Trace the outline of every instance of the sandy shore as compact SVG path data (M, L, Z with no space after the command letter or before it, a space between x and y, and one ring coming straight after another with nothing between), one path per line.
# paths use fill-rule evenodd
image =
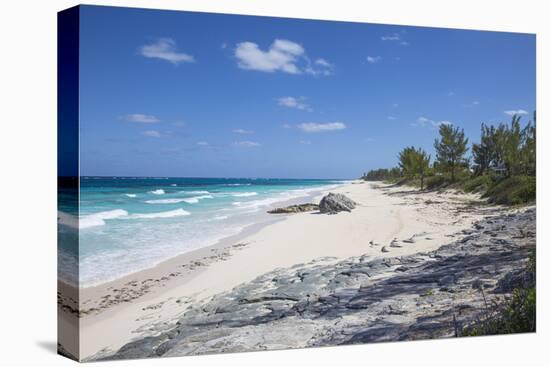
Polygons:
M80 294L80 327L81 359L94 358L113 352L129 341L139 337L156 334L173 326L177 319L190 307L206 302L214 295L230 290L267 272L319 259L328 264L353 256L366 255L372 258L402 256L434 250L449 242L455 234L483 216L481 210L468 210L479 197L450 192L442 193L419 193L407 187L393 187L372 183L353 182L331 191L342 193L356 201L359 205L352 213L343 212L336 215L323 215L314 212L276 216L281 219L262 228L248 228L240 235L226 240L214 246L176 257L157 266L99 286L83 289Z

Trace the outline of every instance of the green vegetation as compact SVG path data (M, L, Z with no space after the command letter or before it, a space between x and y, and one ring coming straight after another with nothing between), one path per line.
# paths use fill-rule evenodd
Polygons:
M420 178L420 189L423 190L424 186L424 179L427 174L430 167L430 157L425 151L420 148L416 149L416 148L412 146L406 148L401 152L399 154L399 166L405 177L411 179Z
M432 176L426 179L426 189L431 190L445 187L451 182L443 175L439 175L435 176Z
M485 314L484 318L476 323L465 328L462 332L462 336L473 336L503 334L531 332L536 331L536 280L535 276L536 272L536 259L533 252L522 277L524 279L521 285L513 290L511 300L500 304L495 304L493 310L486 306Z
M526 289L515 289L512 298L503 308L497 316L492 317L464 330L462 336L474 336L504 334L517 333L534 332L536 328L536 290L534 286Z
M435 166L439 172L451 174L451 183L455 181L457 170L468 168L469 163L465 156L468 150L468 141L465 137L463 129L455 128L447 124L442 124L439 129L440 139L437 138L434 145L437 153Z
M463 182L461 186L464 191L467 192L486 193L489 188L496 182L493 176L487 175L483 175L481 176L477 176Z
M426 297L433 296L434 294L434 293L433 289L429 289L427 290L421 294L420 293L420 297Z
M396 167L391 169L387 169L383 168L372 170L367 173L363 175L362 179L369 181L394 181L402 177L400 169Z
M474 165L474 170L477 175L484 175L495 169L499 172L503 173L505 177L524 175L534 176L536 172L536 153L535 149L536 139L536 131L534 123L529 122L525 128L521 130L519 117L514 116L509 126L505 124L499 124L498 127L482 124L482 129L481 142L472 146ZM533 120L536 121L536 113Z
M463 130L448 124L442 124L439 128L439 138L435 140L434 146L436 154L435 160L430 164L431 157L420 147L407 147L398 153L398 166L393 168L382 168L370 171L361 177L368 181L386 181L400 185L404 184L418 186L420 190L432 190L450 188L479 193L491 203L507 205L516 205L531 202L536 199L536 113L534 113L532 122L521 128L519 117L514 115L510 124L501 123L496 125L482 124L480 141L471 145L471 156L467 156L470 150Z
M509 205L516 205L534 201L536 198L536 178L532 176L513 176L501 180L490 186L483 196L487 198L489 202L496 204Z

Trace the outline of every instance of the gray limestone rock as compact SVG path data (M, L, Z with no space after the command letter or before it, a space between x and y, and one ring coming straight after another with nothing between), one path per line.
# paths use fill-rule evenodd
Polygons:
M320 202L319 207L321 213L328 213L332 214L340 212L345 211L349 212L355 208L357 204L352 200L342 194L334 193L330 193L323 197Z

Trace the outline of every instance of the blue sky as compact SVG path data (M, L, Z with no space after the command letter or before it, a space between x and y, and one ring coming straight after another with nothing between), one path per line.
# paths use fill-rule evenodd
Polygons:
M432 154L439 123L450 123L463 128L471 141L477 142L481 123L509 122L513 113L523 114L522 119L527 123L535 107L535 35L521 34L227 15L84 6L81 10L80 83L80 157L81 175L129 176L353 178L370 169L396 165L398 151L407 145L420 146Z

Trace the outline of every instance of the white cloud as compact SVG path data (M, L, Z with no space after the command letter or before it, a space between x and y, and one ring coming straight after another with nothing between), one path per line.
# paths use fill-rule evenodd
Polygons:
M289 124L286 123L282 125L282 128L286 129L290 129L293 127Z
M174 126L179 127L185 127L186 125L187 124L183 121L177 121L173 123Z
M402 39L398 33L393 33L391 34L385 35L381 37L381 40L386 41L398 41Z
M329 62L322 58L318 58L320 59L315 60L315 64L325 67L332 67L332 66Z
M309 140L300 140L299 143L303 145L310 145L313 143Z
M455 95L456 94L452 91L449 91L447 94L448 97L451 97Z
M141 55L148 58L156 58L170 62L176 64L187 62L193 62L195 61L193 56L185 53L176 51L176 45L175 41L169 38L161 38L154 43L147 45L141 46L140 51Z
M237 147L246 147L244 148L253 147L259 147L261 144L257 142L251 141L237 141L239 142L235 142L233 145Z
M304 48L299 44L288 40L276 39L266 51L261 50L257 44L252 42L242 42L237 44L234 52L235 56L238 60L238 65L241 69L271 72L281 71L291 74L297 74L306 73L314 75L322 74L328 75L333 67L329 62L324 59L319 58L314 62L318 67L317 69L313 68L307 56Z
M157 123L161 121L155 116L151 115L140 114L138 113L136 114L130 114L123 117L126 121L132 122L143 123Z
M226 49L227 47L227 43L223 42L225 43L222 43L220 47L222 48L220 49Z
M404 46L408 46L409 44L409 42L405 40L402 39L401 34L397 33L390 33L392 34L388 34L381 36L381 40L384 41L397 42L401 45Z
M277 99L278 103L278 105L290 108L294 108L297 109L302 110L313 111L312 110L308 105L303 102L305 99L304 97L300 97L296 98L296 97L287 96L285 97L281 97Z
M387 116L387 119L390 120L396 120L396 117L392 116Z
M472 104L473 105L479 105L480 103L480 102L476 100L477 101L473 101Z
M518 109L520 110L510 110L504 111L504 113L511 116L518 115L524 115L528 114L528 112L522 109Z
M237 44L235 51L235 56L239 59L238 66L243 69L255 70L267 72L282 71L287 73L296 74L300 73L300 70L296 64L297 60L304 52L303 47L296 43L285 40L275 40L268 51L262 51L257 44L250 42L244 42Z
M315 68L310 65L309 61L307 61L308 66L305 67L304 70L306 73L314 76L321 75L328 76L332 74L334 68L332 64L326 63L318 63L319 60L317 60L316 63L319 67Z
M234 133L239 134L252 134L255 132L251 130L239 129L235 129L231 131Z
M436 121L423 116L422 116L418 118L417 117L416 123L413 123L410 125L415 126L421 126L423 127L427 125L431 125L434 128L444 124L448 125L452 125L453 124L451 121L445 120Z
M153 137L157 138L161 137L161 133L155 130L147 130L142 133L143 135L149 137Z
M433 122L433 120L431 120L425 117L419 117L416 122L421 126L425 126L428 122L429 123Z
M331 131L342 130L346 128L345 124L341 122L331 122L327 123L303 123L296 126L305 132L310 133L314 133Z
M367 56L367 62L372 64L377 63L381 61L381 56Z
M209 143L205 141L198 141L196 144L200 146L209 146Z

